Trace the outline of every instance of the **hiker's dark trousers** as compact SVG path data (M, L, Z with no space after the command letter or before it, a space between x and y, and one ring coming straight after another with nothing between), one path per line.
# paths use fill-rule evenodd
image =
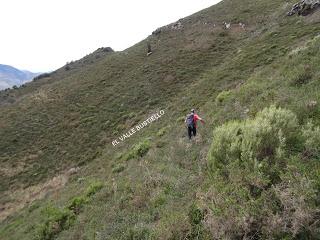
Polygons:
M190 140L193 134L194 137L195 135L196 137L196 127L194 126L188 126L188 136Z

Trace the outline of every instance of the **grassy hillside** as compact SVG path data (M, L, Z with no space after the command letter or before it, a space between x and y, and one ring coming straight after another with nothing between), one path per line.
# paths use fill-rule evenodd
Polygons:
M296 1L248 1L225 0L218 4L168 26L161 28L161 32L150 36L145 40L122 52L98 51L77 62L68 65L47 76L18 89L0 92L0 173L0 239L273 239L319 239L319 209L320 165L319 112L320 16L319 11L306 17L297 16L287 17L286 13ZM206 120L206 125L200 125L198 137L189 143L183 123L185 116L192 107ZM162 109L166 114L113 148L112 141ZM147 41L152 45L153 54L146 57ZM225 29L223 22L231 23L230 28Z

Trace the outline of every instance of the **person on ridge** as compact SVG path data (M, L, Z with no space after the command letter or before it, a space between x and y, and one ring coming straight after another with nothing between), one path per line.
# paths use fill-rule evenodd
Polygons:
M195 137L196 135L197 121L199 120L203 123L205 123L203 119L201 118L196 114L194 109L192 109L190 114L188 114L185 120L186 125L188 132L188 136L191 141L192 135Z

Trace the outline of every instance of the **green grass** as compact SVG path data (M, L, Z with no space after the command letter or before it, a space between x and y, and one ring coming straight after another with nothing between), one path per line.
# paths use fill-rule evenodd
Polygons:
M240 219L258 215L260 209L281 213L279 205L269 206L257 201L254 206L245 200L249 193L246 187L236 187L212 182L207 160L213 137L213 129L230 121L245 121L253 118L264 108L273 105L282 107L295 114L299 126L303 126L304 134L311 141L302 147L289 148L297 155L288 159L288 170L280 174L283 184L292 184L286 189L293 189L292 198L297 201L300 196L311 196L313 189L319 189L319 166L317 146L317 136L312 134L320 126L319 96L320 63L319 38L315 38L320 29L319 24L308 21L301 17L285 17L284 1L241 1L225 0L219 4L181 20L185 28L181 31L164 31L158 36L153 36L124 51L95 57L96 53L78 62L71 64L68 71L62 68L47 77L28 84L24 87L0 93L0 164L6 171L0 175L1 204L16 201L14 191L39 184L75 166L80 166L81 170L70 178L66 186L56 193L50 192L35 205L31 203L2 222L0 226L0 239L32 239L37 233L35 227L48 221L41 211L51 202L59 215L66 209L71 212L72 224L65 225L57 221L49 221L48 227L57 222L60 230L52 235L57 239L211 239L226 231L233 237L244 238L243 229L255 230L254 223L246 229ZM219 193L224 194L216 203L227 202L240 216L236 225L226 222L216 227L217 220L208 218L210 211L223 217L227 211L219 206L208 206ZM205 125L199 124L197 139L190 143L187 139L183 120L192 107L207 121ZM115 147L110 142L160 109L165 109L165 115ZM246 32L236 32L213 28L209 23L219 24L224 21L243 22L248 26ZM278 238L298 239L304 236L279 231ZM317 224L304 220L305 230L319 229ZM146 58L146 40L151 42L154 53ZM313 175L315 188L303 180ZM268 200L279 194L276 189L264 198ZM307 107L310 100L318 103L314 108ZM87 190L87 185L94 179L98 180ZM315 203L308 203L311 208L320 207ZM248 189L259 194L256 188ZM313 126L307 125L312 120Z

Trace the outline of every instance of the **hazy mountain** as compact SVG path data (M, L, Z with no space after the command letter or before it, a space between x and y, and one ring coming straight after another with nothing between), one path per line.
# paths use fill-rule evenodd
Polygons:
M18 86L33 79L35 76L39 75L39 73L35 73L28 71L24 70L20 70L11 66L2 64L0 64L0 90L7 88L9 88L15 85Z

